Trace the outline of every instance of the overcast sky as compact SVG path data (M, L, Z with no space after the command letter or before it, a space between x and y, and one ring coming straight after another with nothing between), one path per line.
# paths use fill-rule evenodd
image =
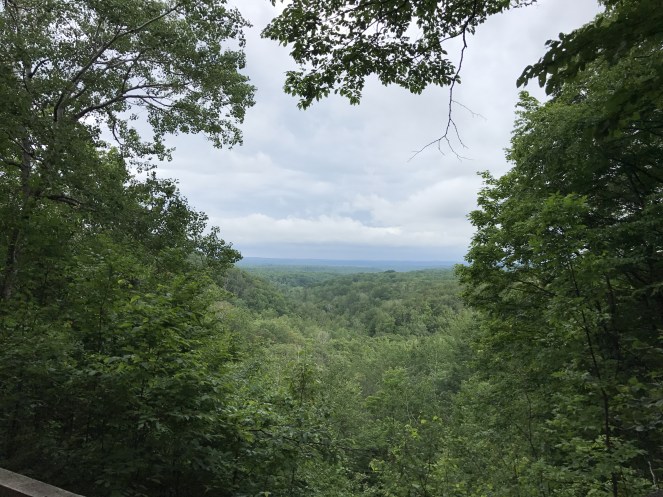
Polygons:
M508 147L518 93L515 82L525 66L536 61L543 54L545 41L589 21L598 11L596 0L540 0L539 4L490 18L469 42L455 98L479 117L458 106L452 110L467 149L456 148L467 158L460 160L447 149L429 148L412 158L413 152L441 135L447 113L448 89L432 87L421 95L412 95L397 87L384 87L374 80L368 82L360 106L353 106L339 97L332 97L305 111L297 110L296 99L282 92L285 71L294 67L285 48L259 37L260 31L276 13L268 0L235 0L243 14L255 25L248 33L246 72L257 87L256 104L248 113L243 128L244 146L216 151L203 137L176 137L173 161L160 167L160 175L176 178L192 206L209 214L211 223L221 228L222 236L245 256L303 258L461 261L474 231L466 216L476 205L476 195L481 183L476 172L488 170L499 176L508 169L503 150ZM543 95L535 84L527 88L538 97Z

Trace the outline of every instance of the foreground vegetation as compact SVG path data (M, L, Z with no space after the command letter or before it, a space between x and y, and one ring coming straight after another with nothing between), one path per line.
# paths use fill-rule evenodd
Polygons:
M655 441L643 423L654 423L661 412L645 397L645 385L627 384L638 392L624 408L637 409L622 431L613 430L610 451L605 445L602 403L590 371L581 374L583 349L565 335L566 348L555 342L554 328L538 329L535 319L521 343L507 331L493 332L497 325L518 331L505 320L496 323L467 309L461 301L458 281L451 270L361 273L245 270L207 266L195 258L177 259L178 272L164 279L166 266L159 260L159 283L152 282L147 270L131 282L112 272L135 269L126 258L109 254L88 266L83 277L97 284L72 281L62 308L14 310L11 332L3 334L2 465L88 495L286 495L291 496L610 495L613 473L619 471L618 485L634 495L644 495L652 485L647 471L657 463ZM618 411L628 395L610 397ZM650 412L637 407L635 402L652 404Z
M240 256L179 193L174 182L156 177L150 159L168 157L165 136L180 132L204 132L217 147L241 141L238 125L253 100L253 88L242 74L243 17L217 0L147 1L13 0L0 5L0 347L0 465L89 496L445 496L640 497L655 489L663 475L663 150L661 10L655 0L606 0L607 11L592 23L550 45L549 54L523 74L545 82L552 99L542 105L524 92L508 156L514 168L500 179L487 175L472 220L476 228L465 266L450 271L356 274L243 272L232 266ZM452 84L457 80L437 39L464 35L491 14L525 2L459 1L455 9L441 9L446 3L410 1L395 9L391 3L296 0L265 34L295 44L297 60L311 63L312 72L290 73L286 89L300 96L304 107L335 89L357 102L368 73L418 92L428 82ZM400 28L416 21L432 34L412 47ZM147 141L132 126L131 112L142 112L155 135ZM377 19L385 37L364 38L365 26ZM115 138L113 147L102 140L104 130ZM312 27L302 33L302 18Z

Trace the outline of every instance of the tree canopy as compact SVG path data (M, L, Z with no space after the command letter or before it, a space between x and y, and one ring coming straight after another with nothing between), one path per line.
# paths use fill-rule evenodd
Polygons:
M550 45L548 53L522 75L545 83L552 99L542 104L523 92L508 157L514 168L499 179L486 174L477 209L469 215L476 231L458 281L450 270L356 274L261 268L250 274L231 267L241 256L180 193L175 181L159 178L148 161L168 156L167 136L176 133L205 133L217 147L241 142L238 126L253 100L253 88L243 74L243 18L221 0L4 0L0 6L0 308L0 465L87 495L105 497L251 496L330 497L487 497L640 497L658 489L663 478L663 120L661 11L654 0L605 0L606 13ZM337 90L356 103L369 73L418 93L427 84L454 84L460 77L441 44L450 37L464 37L492 14L533 1L470 0L439 1L293 0L264 33L294 47L294 57L306 67L288 76L287 90L300 96L302 106ZM410 39L413 27L425 35ZM147 125L153 137L139 134Z
M242 29L247 24L236 10L227 8L220 0L186 0L176 3L154 0L140 2L122 1L101 1L17 0L3 2L0 8L0 85L2 96L0 111L0 166L3 172L3 185L7 189L6 207L12 213L4 218L0 243L4 252L0 298L7 299L14 291L20 271L25 234L33 214L48 203L59 202L75 208L90 208L104 186L93 179L100 166L97 150L109 149L103 138L112 136L123 158L145 161L155 156L163 158L169 153L163 139L167 135L181 132L204 133L218 146L238 143L242 137L236 125L242 121L246 108L253 103L253 88L239 71L244 65ZM150 125L153 138L145 141L132 124L136 121ZM238 48L224 48L230 39Z
M460 81L462 57L449 56L446 41L461 37L466 48L466 39L490 16L510 9L533 5L537 0L458 0L441 2L434 0L375 1L367 0L294 0L264 29L263 36L291 46L291 57L300 65L300 69L286 73L285 92L299 97L299 105L304 108L334 92L346 97L353 103L359 103L366 78L375 74L383 84L397 84L415 93L420 93L428 85L450 86ZM550 93L561 82L567 80L598 57L617 58L644 40L663 36L663 15L656 0L604 0L606 12L594 21L568 34L562 34L558 41L548 41L549 51L539 62L527 68L519 80L520 84L537 77ZM651 88L661 87L651 80ZM460 60L454 65L453 58Z

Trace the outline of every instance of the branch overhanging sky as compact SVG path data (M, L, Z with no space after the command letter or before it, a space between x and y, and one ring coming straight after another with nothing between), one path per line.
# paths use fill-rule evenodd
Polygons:
M509 144L518 92L515 82L525 66L538 60L545 50L544 42L591 20L600 9L594 0L548 0L490 18L469 41L461 73L462 83L455 87L453 115L466 148L456 141L452 146L466 159L460 159L446 147L430 147L413 157L413 153L442 134L448 112L448 88L430 88L418 96L398 87L383 87L374 79L368 80L360 106L351 106L345 99L333 96L305 111L297 110L296 99L283 93L284 72L295 67L285 48L258 35L277 11L267 0L242 0L235 3L254 26L247 33L247 73L257 87L256 104L248 113L243 127L244 146L216 151L202 136L175 136L170 143L176 147L172 162L160 165L160 176L175 178L192 206L209 214L211 224L221 227L222 235L247 257L461 261L474 231L466 216L474 208L481 181L476 172L488 170L499 176L509 169L503 153ZM533 81L526 89L541 99L545 95ZM450 56L460 54L460 44L449 45Z

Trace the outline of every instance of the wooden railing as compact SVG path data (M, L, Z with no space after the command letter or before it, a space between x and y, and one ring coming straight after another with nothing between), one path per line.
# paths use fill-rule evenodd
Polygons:
M0 467L0 497L83 497L81 496L22 475L5 470ZM663 497L663 490L656 490L645 497Z
M8 471L0 468L0 497L81 497L81 496L19 474Z

